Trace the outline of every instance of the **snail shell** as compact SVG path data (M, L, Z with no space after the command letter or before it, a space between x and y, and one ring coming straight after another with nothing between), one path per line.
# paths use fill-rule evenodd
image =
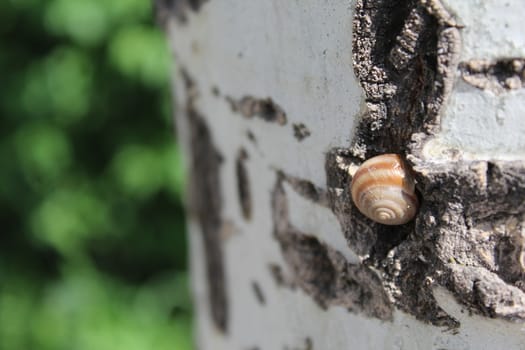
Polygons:
M360 166L353 177L351 185L351 192L353 201L361 213L373 220L379 223L387 225L398 225L406 223L413 219L418 209L418 198L415 192L415 187L414 180L409 170L399 155L395 154L385 154L368 159Z

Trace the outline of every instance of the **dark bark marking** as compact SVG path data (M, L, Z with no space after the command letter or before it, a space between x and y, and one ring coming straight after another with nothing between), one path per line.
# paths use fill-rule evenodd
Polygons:
M285 350L313 350L313 343L311 339L312 338L306 337L304 340L304 346L296 347L289 347L285 345L283 348Z
M220 97L221 95L220 89L216 86L213 86L211 89L212 94L216 97Z
M313 343L310 337L306 337L304 340L304 346L294 347L289 347L285 345L283 348L283 350L313 350Z
M255 136L251 130L247 130L246 135L248 139L249 140L255 145L257 144L257 140Z
M226 288L224 262L221 238L221 230L223 223L221 215L222 199L219 174L219 169L222 162L222 157L215 147L211 133L204 119L197 110L194 103L199 94L197 87L187 72L182 70L181 74L185 84L187 101L185 113L189 123L191 157L190 162L191 175L190 180L189 213L200 224L204 246L206 262L206 271L208 283L208 296L213 320L218 329L227 333L228 325L228 300Z
M305 337L305 346L304 350L313 350L313 340L312 342L311 338L307 337L306 339Z
M265 98L258 98L251 96L245 96L238 100L237 100L230 96L226 96L226 100L234 113L240 113L244 118L250 119L257 117L268 122L272 122L281 125L285 125L287 122L286 114L282 108L269 97Z
M368 316L388 320L392 318L392 306L388 299L384 289L378 276L366 266L349 264L340 252L324 244L313 236L298 230L291 225L288 216L288 205L283 185L286 180L284 174L279 174L277 182L272 195L272 201L274 228L274 236L280 244L284 258L292 272L293 283L314 299L320 307L325 309L332 304L342 306L353 312L360 312Z
M286 279L285 278L281 267L277 264L269 264L268 266L271 276L272 276L275 283L278 287L283 287L287 285Z
M317 186L310 181L303 179L284 174L280 171L279 176L291 186L294 190L297 193L303 197L315 203L325 206L329 206L329 198L325 190Z
M301 141L310 136L311 134L310 130L307 128L305 124L301 123L297 124L293 124L293 128L294 136L298 141Z
M252 281L251 286L257 301L262 305L264 306L266 303L266 299L262 290L260 286L256 281Z
M198 12L203 4L210 0L154 0L154 10L156 17L158 23L163 27L165 27L168 20L172 17L178 21L183 24L187 24L187 14L189 11Z
M459 66L460 73L463 80L467 83L479 89L488 90L498 94L509 90L522 89L525 85L525 58L508 58L494 61L486 60L471 60L466 62L462 62Z
M247 169L245 163L248 158L248 154L244 148L241 148L238 153L235 166L236 173L238 196L241 210L244 220L250 220L252 215L252 199L250 187L250 183Z
M336 271L330 258L326 247L319 242L316 238L298 233L286 232L286 236L280 240L287 263L291 266L298 283L303 290L314 298L323 308L327 307L328 301L335 297L335 277Z
M227 329L227 301L223 261L222 243L220 237L220 229L222 225L222 220L220 216L222 201L220 190L219 169L221 158L213 145L209 131L202 117L194 110L188 110L188 116L191 120L192 146L192 183L191 188L193 193L191 210L196 217L201 226L205 246L207 273L209 288L208 293L212 310L212 316L218 328L225 333Z

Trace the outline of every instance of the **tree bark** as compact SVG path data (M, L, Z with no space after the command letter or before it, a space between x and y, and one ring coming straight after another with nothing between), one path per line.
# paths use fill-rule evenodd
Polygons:
M158 0L157 13L168 34L177 67L174 80L178 134L189 170L188 213L198 349L309 349L478 349L523 348L525 311L525 266L523 242L525 235L525 38L524 1L382 0L327 1ZM399 153L414 174L420 207L415 219L401 226L383 226L363 216L352 203L348 186L357 167L369 157L388 153Z

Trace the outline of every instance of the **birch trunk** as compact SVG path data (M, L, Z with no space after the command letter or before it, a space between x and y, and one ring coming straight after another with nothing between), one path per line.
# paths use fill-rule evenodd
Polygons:
M188 208L194 298L196 307L196 338L200 350L349 349L520 349L524 347L525 293L523 242L525 234L525 88L525 26L522 18L525 8L523 0L420 0L276 1L215 0L157 1L158 16L165 26L174 54L178 135L187 160L190 182ZM364 160L381 153L397 153L406 159L415 176L421 205L415 220L403 226L382 226L362 216L353 205L347 189L353 172Z

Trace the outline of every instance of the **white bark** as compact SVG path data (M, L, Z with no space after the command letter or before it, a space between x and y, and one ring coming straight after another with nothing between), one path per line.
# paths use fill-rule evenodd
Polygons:
M367 316L366 310L347 311L347 306L329 304L325 310L302 288L289 288L278 284L269 266L281 266L286 284L294 283L294 274L283 255L283 250L274 236L275 220L272 203L279 170L291 178L304 179L321 188L326 188L325 156L333 147L350 147L361 115L366 110L365 93L353 71L352 52L352 29L355 1L281 1L211 0L202 5L198 12L187 12L185 23L170 19L168 29L177 67L183 67L192 80L198 95L191 98L178 73L175 80L178 115L178 134L189 160L191 152L190 127L184 113L189 98L209 128L213 144L222 156L219 173L222 200L220 228L227 300L227 332L218 328L211 313L205 251L201 228L194 217L190 217L191 259L196 317L198 348L202 350L295 349L337 350L342 349L520 349L525 343L523 324L472 314L446 289L436 285L432 290L440 307L461 325L453 331L426 323L395 307L390 321ZM466 83L458 77L442 112L442 132L423 146L425 161L450 162L448 148L458 149L462 157L474 159L523 159L525 155L525 90L520 86L513 89L483 90ZM461 61L525 57L525 26L521 17L525 11L522 0L496 1L447 1L443 2L462 26ZM283 186L286 197L290 224L341 254L349 264L359 265L365 258L347 244L338 219L330 209L306 198L286 181ZM246 96L269 97L286 112L286 125L255 118L248 119L231 109L231 100L238 101ZM251 197L251 219L246 219L239 201L236 167L241 147L249 155L242 163L247 172ZM300 141L294 135L293 125L304 124L312 134ZM252 132L255 142L246 136Z
M429 157L438 157L443 148L458 148L468 157L475 159L525 159L525 121L523 117L525 109L525 91L519 82L519 88L508 91L502 91L498 89L489 89L482 91L462 81L457 81L455 92L450 98L442 119L442 132L427 148ZM525 58L525 25L523 21L523 13L525 13L525 2L521 1L476 0L460 1L447 0L443 1L457 16L464 27L461 32L462 38L461 61L482 60L494 61L503 58Z

